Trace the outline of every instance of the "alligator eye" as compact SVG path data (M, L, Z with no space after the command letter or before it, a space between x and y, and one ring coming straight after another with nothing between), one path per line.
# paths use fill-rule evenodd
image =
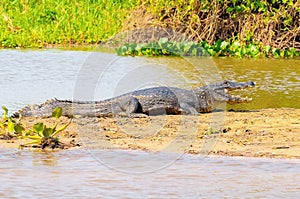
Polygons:
M255 86L255 83L251 81L250 84L250 86Z
M230 81L226 80L224 80L223 83L224 84L229 86L230 85Z

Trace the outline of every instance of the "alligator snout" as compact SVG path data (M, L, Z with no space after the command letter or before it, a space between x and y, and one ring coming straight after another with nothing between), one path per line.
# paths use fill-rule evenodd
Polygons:
M247 88L252 87L256 86L254 85L256 84L252 81L246 82L239 82L235 83L237 82L224 81L224 83L223 88L228 91L234 90Z

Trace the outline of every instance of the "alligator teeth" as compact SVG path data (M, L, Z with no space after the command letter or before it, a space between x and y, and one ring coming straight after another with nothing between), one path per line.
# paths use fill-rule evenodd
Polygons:
M242 100L247 101L252 101L252 98L250 98L246 96L247 97L242 98Z

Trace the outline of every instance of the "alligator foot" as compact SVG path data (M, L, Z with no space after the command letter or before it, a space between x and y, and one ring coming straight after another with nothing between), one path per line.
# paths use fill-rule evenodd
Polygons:
M180 103L181 113L181 114L186 115L192 115L197 116L201 114L190 104L185 102L182 103Z
M127 116L133 113L137 113L139 108L141 106L137 98L130 96L128 97L120 98L120 101L119 99L118 103L112 105L112 110L113 114L120 115L118 114L123 114L123 113L127 115Z

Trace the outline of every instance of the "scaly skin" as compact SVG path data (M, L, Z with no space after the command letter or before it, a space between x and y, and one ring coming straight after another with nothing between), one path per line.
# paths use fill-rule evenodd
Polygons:
M169 114L181 114L196 115L200 113L204 113L211 112L218 104L226 102L230 104L249 102L253 99L249 98L244 98L228 94L228 91L250 87L254 87L254 82L247 82L237 83L224 80L226 81L190 90L171 87L156 87L133 91L113 98L101 101L78 101L60 100L56 99L48 100L44 103L40 105L27 106L12 115L15 117L21 116L46 117L50 117L54 108L61 107L63 111L64 116L72 117L77 115L81 116L96 117L116 115L124 115L138 114L140 113L148 115Z

